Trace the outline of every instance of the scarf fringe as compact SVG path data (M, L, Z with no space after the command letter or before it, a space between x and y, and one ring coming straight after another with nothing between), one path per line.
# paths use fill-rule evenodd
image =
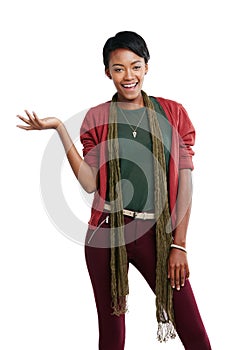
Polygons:
M159 322L158 326L157 335L157 340L161 343L166 342L170 339L174 339L176 338L176 334L175 327L174 327L172 322L170 321L166 321L168 322Z
M113 310L112 315L120 316L127 313L128 312L127 297L126 295L126 297L122 297L118 298L118 301L114 303L113 301L112 304L112 308Z

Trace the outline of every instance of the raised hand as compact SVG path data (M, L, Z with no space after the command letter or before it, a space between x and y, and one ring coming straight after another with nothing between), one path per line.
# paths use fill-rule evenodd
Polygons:
M31 112L33 113L31 115L26 109L25 112L28 118L18 115L17 116L19 119L23 121L23 122L28 125L17 125L17 127L18 127L25 130L37 130L56 129L60 125L61 121L58 119L54 117L50 117L41 119L39 119L35 112Z
M26 130L37 130L56 129L59 135L65 149L68 160L75 175L78 180L84 189L89 193L96 191L97 185L97 177L98 169L90 167L83 159L78 152L73 142L68 133L64 124L58 119L54 117L39 119L35 112L29 113L26 109L25 112L27 117L18 115L16 116L27 125L16 125L20 128Z

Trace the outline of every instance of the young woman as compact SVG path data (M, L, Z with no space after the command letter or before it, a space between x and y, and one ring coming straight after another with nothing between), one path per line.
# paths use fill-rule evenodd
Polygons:
M83 158L77 151L63 123L56 118L39 119L36 113L25 112L27 116L17 116L28 125L17 125L22 129L29 130L56 129L64 146L70 164L79 182L88 193L95 192L85 247L86 261L94 291L99 323L99 350L123 350L125 339L125 313L127 309L126 298L128 294L128 267L131 262L140 272L156 295L156 312L158 323L158 340L165 341L174 337L177 332L186 350L210 350L211 346L197 307L189 281L189 271L186 248L186 235L190 213L192 190L191 172L193 168L192 160L195 131L186 111L181 104L162 98L149 97L142 89L144 78L148 71L149 51L143 38L136 33L126 31L117 33L114 37L108 39L104 45L103 54L106 75L112 80L116 88L116 92L111 101L99 105L90 109L85 116L81 129L81 139L83 146Z

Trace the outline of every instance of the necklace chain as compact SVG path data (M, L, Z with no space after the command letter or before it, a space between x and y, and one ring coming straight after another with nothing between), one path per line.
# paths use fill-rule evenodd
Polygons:
M121 108L120 109L120 110L122 114L129 126L131 128L133 137L136 138L137 134L137 130L142 121L146 111L146 107L138 123L134 129L128 120L125 114Z

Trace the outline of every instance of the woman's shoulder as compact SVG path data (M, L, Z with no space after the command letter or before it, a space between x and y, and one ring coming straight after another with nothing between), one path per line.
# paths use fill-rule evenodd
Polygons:
M168 112L169 111L174 117L174 115L182 113L187 114L187 112L184 107L183 104L174 100L162 97L154 97L161 106Z
M180 128L184 126L184 125L188 125L193 128L193 126L189 117L188 113L184 107L181 103L173 100L161 97L155 97L155 98L159 104L160 104L168 118L172 125Z
M168 107L169 108L179 108L183 105L179 102L168 98L160 97L159 97L151 96L157 100L157 102Z
M108 102L105 102L89 108L86 113L83 122L83 127L87 125L90 127L96 127L97 125L101 125L106 123L108 119L109 115L110 101L106 101Z
M93 113L97 114L105 112L107 112L105 113L109 112L110 105L111 101L107 101L91 107L90 108L88 111L88 112L93 114Z

